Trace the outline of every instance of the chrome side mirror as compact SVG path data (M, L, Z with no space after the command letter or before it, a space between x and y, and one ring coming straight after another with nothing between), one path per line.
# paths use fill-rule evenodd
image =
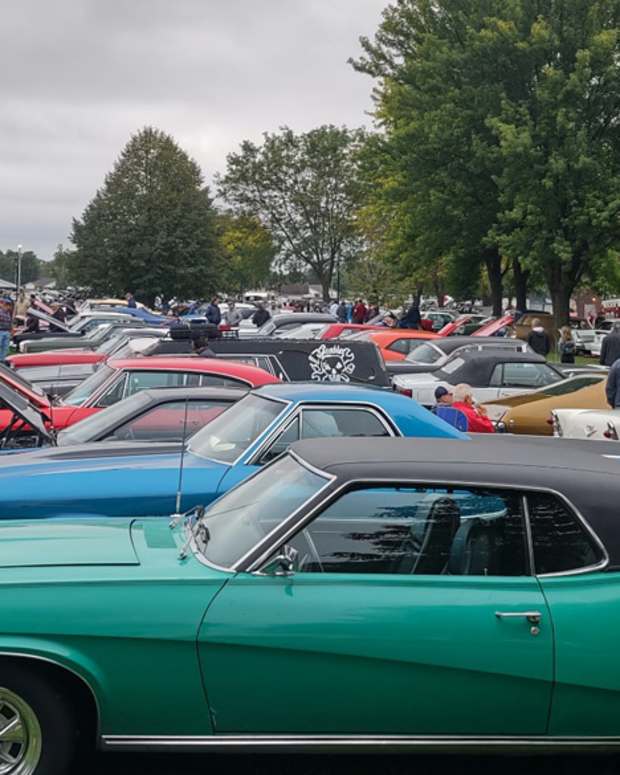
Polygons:
M284 545L276 557L268 561L261 571L262 575L277 576L292 576L297 571L298 565L299 552L293 547L289 545Z

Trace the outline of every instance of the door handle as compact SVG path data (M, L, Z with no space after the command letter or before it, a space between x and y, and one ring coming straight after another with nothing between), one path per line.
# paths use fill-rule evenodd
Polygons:
M495 615L498 619L525 618L531 625L537 625L541 622L542 614L538 611L508 612L505 611L496 611Z

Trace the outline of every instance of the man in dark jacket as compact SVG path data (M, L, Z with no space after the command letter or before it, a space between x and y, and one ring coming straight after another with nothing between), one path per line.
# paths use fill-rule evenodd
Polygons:
M253 324L258 328L259 328L270 319L271 316L269 312L260 301L257 305L257 310L253 315L251 319Z
M417 329L421 329L421 314L417 302L414 302L409 308L406 314L401 319L399 323L399 328Z
M611 332L603 338L601 347L600 360L600 364L602 365L611 367L620 357L620 321L616 321L613 325Z
M527 343L534 352L545 357L548 355L551 349L551 342L550 338L542 326L539 319L535 318L532 322L532 330L528 336Z
M606 396L609 406L613 409L620 409L620 359L617 359L610 369L607 380L606 387Z
M218 297L214 297L211 302L207 307L205 315L208 322L216 326L220 325L222 317L219 305L219 301Z

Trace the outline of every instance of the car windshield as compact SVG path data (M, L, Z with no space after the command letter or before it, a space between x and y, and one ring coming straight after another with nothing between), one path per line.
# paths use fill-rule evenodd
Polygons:
M114 404L86 418L62 431L58 435L58 445L63 446L86 443L98 437L100 433L108 429L112 429L126 418L131 417L149 404L151 399L146 392L139 392L122 401Z
M263 324L258 330L258 334L264 336L268 336L272 334L276 327L276 325L272 319L270 319Z
M255 395L248 395L206 426L193 437L188 448L192 453L226 463L232 463L269 427L285 408L283 403Z
M115 371L106 365L102 365L89 377L77 386L64 397L63 404L74 406L80 406L84 404L88 398L106 382Z
M310 470L290 455L286 455L270 466L217 500L208 510L203 518L203 522L208 528L210 536L205 546L200 548L207 561L218 566L228 568L233 566L275 528L321 490L330 480Z
M442 358L445 354L437 348L429 344L425 343L417 346L409 352L405 359L407 361L415 363L432 364Z
M97 347L96 351L98 354L102 354L107 355L111 353L119 346L125 341L128 341L128 337L123 334L112 336Z
M84 338L88 340L94 340L100 338L105 332L111 328L111 324L107 323L99 323L93 327L86 333Z

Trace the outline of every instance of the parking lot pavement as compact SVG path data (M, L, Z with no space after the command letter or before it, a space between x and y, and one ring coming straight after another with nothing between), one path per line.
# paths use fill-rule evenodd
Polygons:
M96 756L86 771L91 775L130 775L196 775L208 772L212 775L272 775L275 771L287 775L293 771L297 775L410 775L414 769L416 775L538 775L584 775L585 770L594 775L620 775L620 757L596 756L481 757L477 756L387 756L383 755L343 756L258 756L215 755L211 756L141 755L106 754Z

